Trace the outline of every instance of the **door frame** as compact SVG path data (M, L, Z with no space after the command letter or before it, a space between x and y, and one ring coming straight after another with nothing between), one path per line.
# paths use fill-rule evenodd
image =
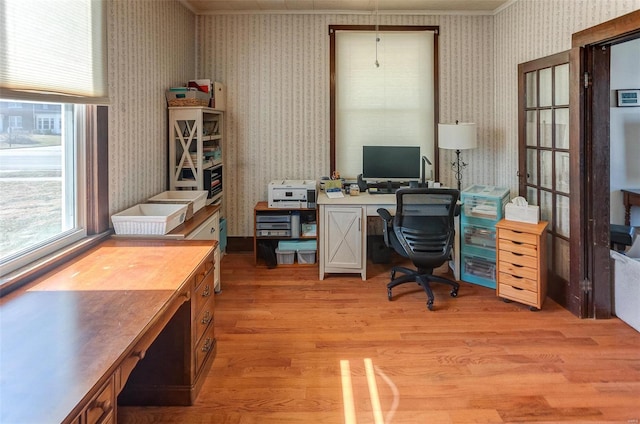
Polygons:
M571 175L577 177L571 191L571 235L579 235L571 245L571 280L579 283L582 295L567 307L570 311L581 317L610 318L612 310L612 280L609 255L610 202L593 200L610 198L609 164L610 84L610 46L640 37L640 10L638 10L576 33L572 34L572 48L570 54L570 104L578 107L570 107L570 149L573 155Z

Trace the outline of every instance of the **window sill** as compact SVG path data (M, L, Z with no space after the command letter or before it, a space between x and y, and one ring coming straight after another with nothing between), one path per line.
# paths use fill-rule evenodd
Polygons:
M105 232L88 237L26 266L1 277L0 280L0 298L27 284L39 277L52 270L91 248L110 236L113 232L110 230Z

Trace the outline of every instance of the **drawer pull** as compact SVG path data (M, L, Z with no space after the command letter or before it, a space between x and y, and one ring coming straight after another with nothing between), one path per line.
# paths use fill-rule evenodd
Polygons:
M512 286L511 287L511 288L519 291L523 291L524 289L518 287Z
M514 241L512 239L511 243L516 245L520 245L524 244L522 242Z
M518 268L522 268L524 267L523 265L515 264L512 263L511 265Z
M212 339L208 337L205 341L204 346L203 344L202 351L204 352L208 352L211 350L213 343Z
M213 317L213 315L208 311L206 311L203 317L201 322L202 324L207 325L212 321Z
M521 253L511 252L512 255L522 257L520 256L524 256L525 255Z
M204 289L202 293L202 297L206 297L210 296L210 286L211 285L207 284Z
M106 413L110 411L112 407L110 399L106 399L106 400L94 402L92 409L99 409Z

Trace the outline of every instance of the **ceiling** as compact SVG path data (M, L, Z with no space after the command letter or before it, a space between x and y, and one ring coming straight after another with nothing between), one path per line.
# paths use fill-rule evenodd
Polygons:
M288 13L304 13L341 12L354 13L375 11L377 6L379 12L403 11L417 13L436 12L457 12L492 13L501 6L514 0L224 0L179 0L197 14L244 12L260 12L271 13L275 12Z

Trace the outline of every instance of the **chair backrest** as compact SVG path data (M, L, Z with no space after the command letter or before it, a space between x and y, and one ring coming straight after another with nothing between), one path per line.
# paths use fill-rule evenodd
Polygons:
M426 188L401 188L396 193L396 212L393 224L394 233L411 261L419 268L434 268L439 266L449 259L451 249L454 243L455 233L454 217L456 212L456 205L459 198L459 191L454 189Z

